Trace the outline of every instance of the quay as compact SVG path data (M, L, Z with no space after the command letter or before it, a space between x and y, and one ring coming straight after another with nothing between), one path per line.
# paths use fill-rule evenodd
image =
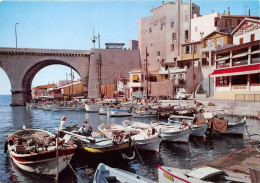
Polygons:
M161 106L172 105L179 105L182 107L194 107L197 103L201 103L203 106L203 110L206 112L220 112L230 116L241 116L241 117L245 116L249 118L253 118L258 119L260 120L260 102L240 101L222 100L218 100L210 98L191 98L193 99L183 100L159 100L159 102L163 105Z
M256 149L255 147L251 147L240 151L218 159L201 165L197 166L197 168L201 167L208 166L222 170L235 177L238 179L243 180L252 180L248 182L256 183L260 181L260 154Z

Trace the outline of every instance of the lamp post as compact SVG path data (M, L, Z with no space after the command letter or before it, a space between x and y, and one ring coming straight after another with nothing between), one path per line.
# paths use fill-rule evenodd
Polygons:
M15 25L15 32L16 44L16 49L17 47L17 32L16 28L18 24L17 22Z

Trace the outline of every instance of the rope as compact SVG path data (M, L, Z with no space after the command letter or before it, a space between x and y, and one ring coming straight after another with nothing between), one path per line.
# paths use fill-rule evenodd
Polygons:
M69 166L73 172L80 181L81 183L85 183L84 182L77 174L74 170L70 163L68 163Z
M134 142L134 147L139 157L143 164L144 166L145 164L138 151L135 145L135 144Z

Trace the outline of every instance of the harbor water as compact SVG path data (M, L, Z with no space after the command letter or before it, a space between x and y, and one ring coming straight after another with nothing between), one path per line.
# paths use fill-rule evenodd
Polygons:
M204 140L199 138L190 138L189 142L185 144L166 142L162 142L160 148L160 152L157 154L153 152L138 151L134 159L130 160L123 159L123 157L119 154L94 155L81 151L76 152L71 162L71 166L77 175L68 166L59 176L59 182L80 182L81 180L85 182L92 182L96 168L100 162L104 163L112 167L123 169L143 176L158 182L158 175L157 170L158 164L173 167L189 169L206 162L211 161L254 145L259 142L260 121L255 119L247 119L247 129L244 133L244 138L238 137L228 137L218 136ZM4 154L4 142L9 134L22 129L24 124L27 128L37 128L46 130L51 132L56 133L62 116L66 116L67 120L63 126L69 126L77 124L81 126L86 119L96 132L100 124L106 122L112 122L120 124L124 119L133 119L130 117L121 117L114 118L100 115L96 113L76 112L72 111L62 112L58 112L44 111L40 109L27 109L23 106L15 107L10 106L11 100L11 96L1 96L0 98L0 143L1 147L0 154L0 182L24 182L28 183L33 182L56 182L52 178L30 174L19 169L14 165L8 153ZM135 118L134 120L148 123L152 120L158 120L155 118Z

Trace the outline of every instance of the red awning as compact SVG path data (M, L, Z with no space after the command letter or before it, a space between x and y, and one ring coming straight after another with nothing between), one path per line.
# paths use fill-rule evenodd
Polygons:
M256 64L254 65L248 65L236 67L222 69L216 70L211 74L210 73L209 77L217 77L224 76L241 75L257 73L260 73L260 64Z

